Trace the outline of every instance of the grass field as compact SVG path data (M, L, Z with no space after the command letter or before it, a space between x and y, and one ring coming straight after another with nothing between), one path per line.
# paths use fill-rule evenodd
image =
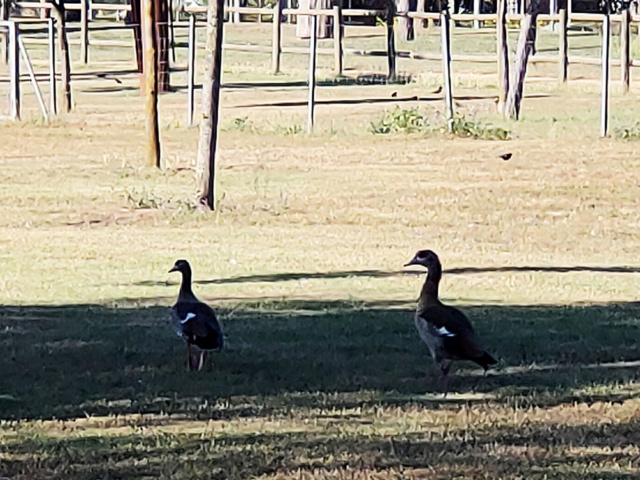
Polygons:
M44 126L25 87L26 121L2 124L0 148L0 477L30 479L161 478L272 479L555 478L596 479L637 478L640 474L640 317L638 272L640 151L637 142L598 138L598 69L575 70L569 85L557 87L552 64L531 69L521 123L504 122L494 114L495 76L467 64L456 67L455 90L459 113L476 122L510 129L511 141L461 139L440 134L372 135L368 126L394 107L415 108L435 118L443 110L437 63L401 62L413 81L395 85L321 85L316 134L303 134L305 114L304 57L284 57L285 74L270 77L267 58L235 52L225 57L219 178L221 195L218 213L208 215L192 208L197 129L185 127L185 91L179 88L161 98L164 171L144 167L143 105L129 50L109 54L96 48L91 66L75 65L76 110ZM412 315L423 273L401 268L420 247L436 250L444 264L443 301L463 308L500 364L485 377L470 364L457 365L446 398L441 394L436 368L414 329ZM179 278L167 272L177 258L188 258L194 268L195 293L215 307L225 327L228 346L203 373L186 373L183 345L170 328L168 310L177 293ZM615 83L612 93L612 128L634 127L640 105L637 83L625 97ZM346 77L384 73L384 59L349 57ZM328 60L319 76L331 80ZM184 86L184 72L177 72L173 81ZM253 33L268 38L268 24ZM227 38L242 38L232 25ZM513 152L507 163L497 155Z

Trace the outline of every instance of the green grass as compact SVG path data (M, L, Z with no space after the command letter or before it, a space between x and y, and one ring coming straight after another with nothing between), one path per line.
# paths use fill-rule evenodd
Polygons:
M637 427L637 365L602 365L636 358L639 308L632 304L574 307L483 306L467 309L491 351L496 351L502 365L484 379L465 366L454 377L448 398L442 398L434 370L428 368L425 351L412 329L410 309L399 304L342 302L286 301L243 305L242 309L221 310L228 336L228 350L214 357L213 371L190 375L184 372L183 351L167 324L165 308L123 306L117 309L96 305L6 308L3 313L3 386L13 397L0 400L5 418L19 419L3 423L2 474L83 478L148 476L242 478L279 473L294 476L300 471L328 478L345 469L378 470L383 478L395 478L393 471L431 469L442 479L453 473L486 477L559 475L571 478L600 477L614 458L623 465L632 460ZM517 457L498 460L516 449L532 452L534 459L525 462ZM596 452L603 448L614 449L608 457ZM571 463L558 462L563 456L573 456Z
M494 113L495 76L461 63L456 69L456 110L475 125L493 125L511 132L512 139L502 142L415 133L371 134L368 126L396 107L437 118L443 111L437 62L400 61L411 82L391 85L370 84L384 72L384 57L347 57L346 78L334 79L328 58L321 70L315 134L305 131L305 56L284 56L285 74L272 77L267 57L234 52L226 56L219 152L220 211L212 215L192 209L197 129L185 126L185 92L181 88L160 98L164 171L144 167L143 105L129 52L94 49L90 66L75 65L76 111L43 126L32 93L25 87L25 123L2 123L0 205L0 478L400 479L405 478L633 478L639 475L639 380L638 227L640 162L635 141L598 138L598 71L572 67L575 77L565 86L556 86L554 64L532 67L520 123L505 122ZM423 277L402 271L402 266L420 247L436 249L444 263L442 299L465 310L499 365L485 377L469 363L456 366L447 397L443 397L434 365L414 330L412 312ZM169 327L168 310L177 292L177 276L166 273L177 258L188 258L194 267L195 293L216 308L225 327L228 345L200 375L185 372L183 344ZM612 127L633 128L640 105L634 84L630 96L612 88ZM491 34L471 35L457 28L456 48L477 52L490 47ZM268 41L269 25L245 34L231 26L225 33L230 40ZM367 49L383 44L381 36L361 40ZM596 39L575 35L575 48ZM174 73L175 85L184 84L184 72ZM543 46L555 40L543 32ZM419 42L437 42L436 33ZM514 153L507 163L498 156Z

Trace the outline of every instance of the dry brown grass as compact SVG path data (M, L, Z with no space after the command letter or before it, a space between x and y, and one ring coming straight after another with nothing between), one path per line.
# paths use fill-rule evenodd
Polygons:
M77 110L44 127L36 121L2 125L0 204L0 270L2 373L0 446L0 475L18 478L305 478L384 479L417 478L631 478L639 474L638 427L640 416L637 365L611 362L637 360L638 298L637 268L640 157L636 143L597 138L597 90L588 78L561 88L535 81L528 86L524 122L507 125L494 116L491 80L468 69L459 73L456 92L465 115L511 128L515 138L507 142L399 135L373 136L367 126L397 103L431 111L443 108L429 77L406 85L321 87L318 125L316 134L291 133L304 122L304 106L251 106L305 100L305 88L228 87L223 91L219 213L206 214L190 209L197 129L184 127L184 91L161 97L163 155L167 168L160 172L143 166L143 100L110 79L93 77L75 82ZM412 327L410 310L421 280L397 273L417 248L437 250L447 270L441 291L446 301L464 306L503 365L493 375L481 380L465 366L459 371L448 399L441 396ZM229 334L229 351L216 359L215 370L197 378L182 375L180 344L164 326L165 307L176 292L175 278L165 273L177 257L187 257L195 268L196 292L219 308ZM273 81L245 56L226 57L225 82ZM613 91L614 125L629 125L639 106L636 95L619 96ZM128 89L138 86L134 74L116 74ZM109 60L109 71L131 68L131 62ZM299 80L301 68L275 81ZM26 97L27 116L35 117L33 99ZM340 101L365 98L380 101L355 104ZM244 132L233 119L246 117ZM508 163L497 156L513 151Z

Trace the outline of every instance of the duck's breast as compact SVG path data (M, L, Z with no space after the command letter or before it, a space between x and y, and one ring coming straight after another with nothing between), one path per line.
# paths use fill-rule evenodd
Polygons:
M440 357L440 353L443 347L443 341L441 337L433 332L433 326L416 312L414 318L414 322L422 340L427 346L433 358L438 361Z

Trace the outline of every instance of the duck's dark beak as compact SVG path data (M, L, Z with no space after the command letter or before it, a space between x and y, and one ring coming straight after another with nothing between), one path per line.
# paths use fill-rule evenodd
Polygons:
M175 265L169 270L168 274L169 273L173 272L178 271L177 265L176 267Z
M419 263L416 260L415 256L412 260L405 264L404 265L405 267L413 265L417 265Z

